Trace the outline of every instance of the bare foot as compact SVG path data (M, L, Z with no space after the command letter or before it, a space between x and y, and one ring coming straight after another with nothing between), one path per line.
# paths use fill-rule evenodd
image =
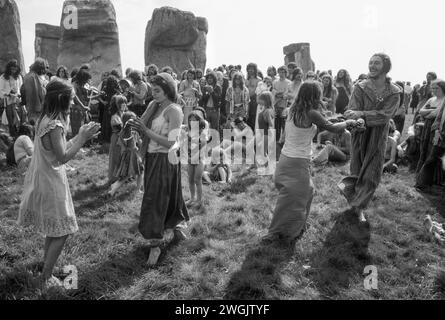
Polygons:
M194 199L190 199L184 203L187 205L185 206L189 207L194 205L195 201Z
M149 266L153 266L157 264L159 257L161 253L161 249L158 247L153 247L155 248L151 248L149 257L146 264Z
M366 223L367 221L365 216L362 210L359 210L358 213L358 218L360 223Z
M63 282L59 279L54 276L51 276L50 278L44 281L43 288L44 290L48 290L52 288L63 288Z

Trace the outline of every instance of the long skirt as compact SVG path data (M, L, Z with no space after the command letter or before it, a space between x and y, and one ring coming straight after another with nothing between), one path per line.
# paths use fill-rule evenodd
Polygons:
M431 130L432 125L435 119L426 119L424 122L424 126L422 130L420 141L420 155L416 171L417 176L416 179L418 184L422 184L421 181L423 179L420 174L422 168L432 151L433 147L433 142L434 134ZM434 166L434 169L432 173L432 184L442 184L445 180L445 175L442 166L439 160Z
M310 159L290 158L284 155L281 155L275 174L275 185L279 192L279 194L272 221L269 230L269 235L277 235L284 239L291 241L299 237L304 229L310 210L314 192L314 187L311 179L310 168Z
M151 154L147 154L146 159L144 181L144 193L141 210L139 225L139 231L145 239L152 240L162 240L165 230L179 228L182 223L189 220L189 214L182 195L181 174L181 168L179 164L171 164L166 153L155 153Z
M103 142L110 142L110 137L112 136L111 119L111 115L109 109L109 105L105 105L104 108L102 116L101 127L101 137Z
M117 168L119 165L119 161L121 153L121 149L119 144L117 143L118 141L118 133L113 133L111 137L111 139L109 151L109 162L108 179L109 183L111 183L115 181L114 173Z
M339 186L351 207L362 209L366 209L370 202L381 180L384 162L384 155L386 148L389 125L384 126L370 127L364 132L356 132L352 134L351 162L350 167L350 176L343 179Z

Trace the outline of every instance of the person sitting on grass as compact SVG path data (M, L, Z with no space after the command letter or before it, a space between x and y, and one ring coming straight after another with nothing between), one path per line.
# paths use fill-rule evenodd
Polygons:
M398 167L396 163L397 157L397 142L395 136L394 138L395 124L394 127L390 124L389 133L387 138L385 154L385 162L383 168L383 172L393 174L397 173Z
M254 148L255 139L253 131L245 122L244 118L240 117L235 119L230 140L225 137L222 143L222 147L227 155L231 155L233 150L234 154L235 163L241 165L246 163L246 158L250 158L251 165L254 165L254 161L255 157Z
M231 183L232 179L232 172L231 168L230 163L226 154L221 148L217 147L212 149L212 153L211 160L210 164L206 166L203 174L203 178L206 183L210 184L214 181L222 184Z
M398 146L400 144L401 136L401 132L398 131L396 127L396 125L393 119L390 119L389 123L390 129L389 128L390 135L396 142Z
M25 172L28 168L31 161L34 149L34 145L33 141L34 137L34 126L27 124L22 124L19 128L18 133L18 137L14 143L14 155L15 161L17 165L18 171L21 173Z
M72 86L57 79L48 84L42 113L37 123L34 153L24 181L24 188L18 216L18 224L24 227L33 226L46 237L44 248L44 263L42 277L44 289L62 286L62 282L53 275L53 270L57 260L61 253L68 237L78 231L78 227L66 172L65 164L74 158L84 144L91 139L99 135L100 124L94 122L81 126L78 135L67 143L66 139L69 123L69 115L75 94Z
M419 122L414 125L414 135L411 134L407 139L398 146L398 155L401 163L408 165L410 173L414 173L416 170L420 156L420 151L421 135L424 124Z
M138 133L128 124L129 120L134 120L138 118L135 113L128 111L123 113L122 118L123 128L119 136L118 143L120 147L121 153L118 166L116 168L113 175L116 180L111 186L111 188L107 195L114 196L118 189L127 181L132 178L136 177L137 181L137 190L143 194L142 184L143 174L143 166L142 159L139 153L139 147L142 143L141 139Z
M325 165L329 162L340 163L348 161L349 159L351 147L351 133L347 130L339 133L332 133L328 131L324 131L319 133L317 137L317 148L322 148L318 155L311 161L317 166ZM325 146L322 146L322 142L324 142Z

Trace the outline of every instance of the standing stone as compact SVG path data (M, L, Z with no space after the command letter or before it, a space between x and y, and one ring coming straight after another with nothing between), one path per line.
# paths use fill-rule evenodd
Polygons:
M101 76L103 72L109 72L116 69L122 74L118 29L116 21L116 15L114 7L110 0L65 0L63 7L61 22L61 39L59 45L58 65L65 65L70 71L74 68L78 68L83 64L89 64L91 68L92 79L93 85L98 85L101 80Z
M285 63L286 65L291 62L296 62L297 66L301 68L305 74L309 71L315 71L315 65L311 58L310 51L310 43L295 43L287 46L283 48L283 52L285 56Z
M5 67L8 61L12 59L16 59L21 67L22 73L26 73L22 49L20 18L18 7L14 0L0 0L0 73L3 73Z
M48 61L50 70L54 75L58 66L57 62L59 51L58 45L59 47L60 34L61 30L59 26L56 26L45 24L38 23L40 24L36 24L35 50L35 56L36 58L40 57L45 59Z
M192 68L199 68L205 71L206 61L206 51L207 43L208 23L206 18L199 17L195 17L193 13L179 10L175 8L167 7L163 7L154 10L152 18L147 25L145 43L145 65L155 64L160 68L169 65L179 75L185 70Z

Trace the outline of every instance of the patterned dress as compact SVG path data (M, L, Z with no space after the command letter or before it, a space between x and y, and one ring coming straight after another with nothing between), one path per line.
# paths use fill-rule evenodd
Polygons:
M19 211L18 223L22 226L33 226L47 237L60 237L72 234L78 231L78 227L66 173L65 165L58 162L53 151L49 151L45 149L42 143L42 138L47 134L58 127L63 128L63 136L64 144L66 144L66 129L63 123L59 120L52 120L45 116L38 125L35 140L34 153L24 183L24 188L21 205Z

